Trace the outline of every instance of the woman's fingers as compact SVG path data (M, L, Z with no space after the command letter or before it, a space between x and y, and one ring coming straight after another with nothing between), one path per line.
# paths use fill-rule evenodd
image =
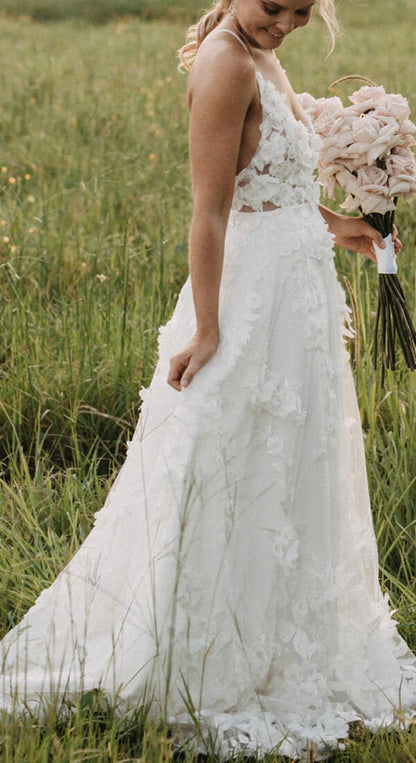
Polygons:
M382 249L386 248L382 234L374 228L362 218L350 218L346 217L342 222L342 227L338 227L337 240L337 244L352 251L360 253L372 260L373 262L377 262L376 254L374 249L374 245ZM402 246L395 224L392 230L392 241L393 239L396 254L400 252Z
M197 372L205 365L216 352L218 344L218 338L212 339L202 339L194 337L185 348L170 359L170 367L167 382L175 389L179 391L190 385Z
M401 241L398 236L398 230L396 226L397 225L393 225L392 235L392 239L394 243L395 253L397 254L401 251L402 247L402 245Z
M184 354L181 353L172 357L170 363L170 368L167 382L178 391L179 391L188 386L192 381L196 373L201 369L205 362L201 359L188 353Z
M182 376L181 381L181 388L187 387L192 381L195 375L200 369L203 364L196 362L194 358L191 358L186 370Z
M181 390L181 382L184 372L188 365L189 360L189 356L183 354L179 354L174 356L170 359L170 365L168 377L167 381L173 388L179 391Z
M380 248L385 248L385 243L382 234L368 223L364 221L365 229L365 234L374 244Z
M187 362L180 358L174 357L171 360L171 364L167 382L178 391L179 391L188 386L192 381L195 375L204 364L191 357Z

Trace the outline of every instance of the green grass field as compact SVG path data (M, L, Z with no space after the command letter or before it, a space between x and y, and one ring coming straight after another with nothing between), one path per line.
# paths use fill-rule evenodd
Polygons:
M1 0L0 5L0 64L5 75L0 93L1 156L0 161L0 314L1 318L0 415L1 510L0 521L0 636L17 621L82 543L121 463L138 415L138 390L150 382L156 358L157 327L168 320L187 272L187 232L191 211L187 142L186 79L176 71L175 51L182 43L195 3L156 3L124 2L101 3L102 21L118 11L107 24L93 24L99 4L92 0L79 4L62 0ZM351 282L357 301L356 325L362 342L351 347L363 426L383 589L390 593L402 633L416 650L416 377L404 369L388 377L385 391L370 362L378 280L372 263L340 250L336 262L341 283ZM286 41L280 57L296 89L328 96L327 85L345 73L361 73L408 97L416 116L414 65L416 32L414 0L373 0L367 5L343 1L339 8L345 34L329 58L326 30L318 19ZM145 715L123 722L96 708L91 696L67 724L53 718L45 728L27 721L3 727L0 736L1 761L72 761L171 760L173 751L164 731L146 727ZM384 734L352 740L346 752L335 755L335 761L416 761L416 728L405 734ZM405 248L400 258L400 276L415 317L416 202L409 206L402 202L396 216ZM169 19L147 19L168 11ZM55 17L46 24L34 19Z

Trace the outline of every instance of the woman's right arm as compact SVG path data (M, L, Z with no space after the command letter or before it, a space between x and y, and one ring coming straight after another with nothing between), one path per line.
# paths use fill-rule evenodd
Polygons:
M216 351L219 339L218 308L226 229L232 198L244 123L247 111L254 96L255 79L252 60L243 49L233 49L240 43L216 39L215 43L207 41L199 53L190 77L189 99L190 105L190 154L194 205L190 234L190 271L196 319L196 332L188 344L171 359L168 383L178 390L190 384L195 375L208 361Z

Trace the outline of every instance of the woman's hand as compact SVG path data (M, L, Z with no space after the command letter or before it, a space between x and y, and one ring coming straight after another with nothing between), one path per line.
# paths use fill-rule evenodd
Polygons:
M217 349L219 340L218 334L214 334L209 336L200 336L197 331L188 344L180 351L170 359L170 368L167 381L174 389L179 391L191 383L195 375L210 359L215 353Z
M373 246L373 243L382 248L384 247L382 235L361 217L350 217L338 214L326 208L321 206L320 209L328 225L330 232L334 234L336 244L346 249L362 254L377 263L377 259ZM400 252L402 245L399 238L396 226L393 226L392 238L394 243L396 255Z

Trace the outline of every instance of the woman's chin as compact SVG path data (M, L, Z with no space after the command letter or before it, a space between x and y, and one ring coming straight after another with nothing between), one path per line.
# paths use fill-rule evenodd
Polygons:
M280 36L278 37L268 32L267 31L267 35L269 39L273 44L273 47L279 47L282 43L284 39L284 36Z

